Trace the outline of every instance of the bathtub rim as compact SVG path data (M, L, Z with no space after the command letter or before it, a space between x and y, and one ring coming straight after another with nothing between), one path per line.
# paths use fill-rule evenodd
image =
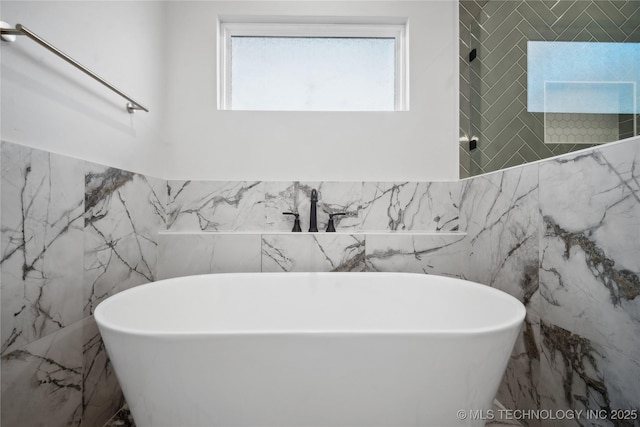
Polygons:
M194 337L227 337L240 336L244 337L291 336L338 337L383 336L427 336L452 337L488 334L495 333L521 327L527 314L526 308L520 300L506 292L478 282L446 276L419 273L393 272L247 272L245 273L212 273L192 275L163 279L136 286L117 293L106 298L97 305L93 313L94 319L100 329L104 328L117 333L141 337L185 338ZM463 286L482 286L485 292L493 293L496 297L504 299L517 308L518 313L510 319L486 327L459 328L454 330L432 329L419 330L411 329L360 330L356 329L334 330L315 329L309 330L288 330L284 329L274 330L247 331L239 330L205 331L181 331L145 330L120 326L106 319L102 312L107 301L111 304L130 293L143 292L148 288L161 283L176 281L187 278L192 278L208 276L238 276L242 277L267 275L308 276L323 276L336 274L354 275L399 276L411 277L428 276L433 276L441 280L459 283Z

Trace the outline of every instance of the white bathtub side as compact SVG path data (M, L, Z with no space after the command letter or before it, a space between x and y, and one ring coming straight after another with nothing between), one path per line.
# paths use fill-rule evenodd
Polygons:
M255 311L268 302L272 292L288 291L274 300L299 308L295 295L314 300L327 297L326 304L306 306L306 310L325 307L309 316L320 320L325 309L346 304L348 316L339 318L348 324L341 330L338 322L284 328L276 322L266 329L246 324L233 334L228 327L207 333L203 330L175 332L187 326L172 312L158 300L151 303L143 297L137 302L123 293L111 298L119 304L114 310L96 310L96 318L108 352L138 427L154 426L337 427L378 427L483 425L482 420L459 420L457 410L488 410L495 395L524 316L523 306L511 297L481 285L472 285L483 293L473 296L455 292L449 295L466 295L466 299L440 300L438 292L422 295L426 307L441 307L434 319L457 312L482 316L483 310L473 310L477 295L490 296L514 309L492 327L459 327L429 331L425 326L407 328L407 321L423 322L430 319L414 312L423 305L414 305L409 316L395 317L395 313L418 295L410 295L408 300L381 292L376 299L368 299L361 293L376 294L374 287L362 286L362 279L385 278L378 273L363 276L352 273L324 275L310 273L299 277L312 280L295 289L279 286L280 279L300 278L290 275L268 275L260 290L270 289L249 306ZM123 328L107 315L135 318L136 309L150 317L149 326L158 320L152 316L164 313L164 326L148 331ZM388 274L386 290L393 289L400 293L409 289L401 284L407 280L433 281L441 278L423 275ZM360 289L351 297L332 304L332 300L345 286L353 291L344 279L354 279ZM319 296L317 279L339 279L332 295ZM306 314L285 310L284 324ZM126 292L153 292L158 283ZM178 305L187 288L182 286L182 293L168 294ZM367 303L382 304L369 311L356 308ZM155 313L137 306L144 301L149 308L162 308ZM178 323L177 329L162 333L172 321ZM399 318L401 322L390 328L380 327ZM187 294L188 298L202 301L204 296ZM455 286L457 282L444 277L446 285ZM204 280L201 276L176 283ZM260 316L281 312L266 310ZM228 320L229 316L221 316L215 322ZM320 290L329 289L320 281ZM369 319L358 323L359 318Z
M457 410L488 410L496 393L518 330L514 329L474 335L384 334L349 335L313 334L232 335L209 337L161 337L142 338L106 332L104 338L118 377L138 427L212 426L279 427L381 427L482 425L481 421L458 420Z
M510 295L490 287L452 278L422 274L390 273L243 273L194 276L164 280L134 288L113 296L99 305L94 314L99 324L128 333L154 335L193 333L350 332L476 332L492 330L521 322L524 312L522 304Z

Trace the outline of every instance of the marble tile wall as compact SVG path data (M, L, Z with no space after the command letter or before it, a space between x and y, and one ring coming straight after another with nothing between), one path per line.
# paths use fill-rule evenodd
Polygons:
M162 233L159 237L159 253L158 274L160 279L199 274L237 272L261 272L261 238L259 234L226 233L204 234L191 234L187 233L173 234Z
M161 234L159 277L166 278L192 274L238 271L280 272L285 271L413 271L455 275L460 266L451 260L451 254L461 254L464 234L459 232L459 184L449 182L418 183L414 182L244 182L168 181L167 232ZM314 188L318 191L317 217L319 233L308 233L311 192ZM303 233L291 233L293 219L282 212L299 212ZM325 233L329 214L337 212L346 214L335 218L337 233Z
M299 212L302 230L306 231L309 227L310 196L313 189L318 190L318 230L323 231L326 227L329 213L344 212L346 216L334 218L340 231L358 232L367 231L405 231L424 232L457 231L459 223L459 184L454 182L294 182L230 182L208 181L168 181L167 231L236 231L291 231L293 219L282 212Z
M556 405L560 407L606 409L640 409L640 307L640 143L618 145L553 160L540 164L540 213L542 220L540 244L540 267L541 325L543 363L540 368L540 386L541 405Z
M2 149L2 304L2 351L3 355L68 326L82 319L82 273L83 241L84 190L83 179L83 163L77 160L15 145L3 144Z
M463 264L466 269L464 276L469 280L495 287L517 297L528 308L522 332L516 343L512 357L497 398L504 405L513 409L537 409L537 400L531 402L531 395L535 396L537 384L533 378L539 369L539 309L537 303L539 298L538 261L539 235L540 231L538 165L534 164L476 177L463 181L461 201L461 221L467 230L467 261Z
M527 317L497 398L507 407L522 409L640 409L640 363L636 352L640 346L640 141L636 139L451 183L283 182L226 182L164 181L6 143L2 146L2 418L9 425L38 425L40 418L61 420L60 425L96 425L115 413L123 401L91 315L96 304L111 294L155 279L212 272L259 271L402 271L457 276L498 288L518 297L527 306ZM300 211L303 231L307 231L311 189L319 190L318 217L319 233L291 233L292 219L281 212ZM338 233L323 233L329 212L346 212L336 220ZM593 425L585 420L571 420L565 425ZM597 425L634 425L604 420ZM533 418L524 424L544 425Z
M156 260L158 252L158 231L165 228L165 204L166 192L165 181L117 169L86 163L85 170L84 263L84 316L90 315L98 303L109 296L133 286L156 280Z
M158 270L159 278L168 278L196 274L235 272L358 271L414 272L462 277L462 268L466 254L466 241L463 233L416 234L412 233L348 233L218 233L212 234L162 233L160 237L159 262Z
M2 190L1 195L1 339L2 402L1 423L8 426L57 426L80 425L93 427L101 425L122 406L121 393L91 314L96 304L109 295L132 286L154 280L157 276L158 231L164 228L165 182L151 178L3 141L1 149Z
M506 291L520 299L527 306L527 317L497 398L507 407L521 409L634 410L640 413L640 362L637 355L640 348L640 179L640 139L566 155L538 163L480 176L462 181L461 210L461 227L466 228L468 248L465 277ZM638 420L614 420L610 419L589 419L563 420L562 426L637 426ZM543 419L522 420L529 426L547 425Z
M212 272L257 271L397 271L409 262L411 271L449 274L458 268L449 255L459 255L464 234L459 233L459 186L454 183L273 182L219 182L165 181L18 145L2 142L2 297L2 420L9 425L100 425L124 403L92 315L97 304L107 297L128 288L160 278ZM310 192L314 187L319 191L318 227L325 229L329 212L346 212L335 220L340 233L291 234L292 218L282 215L282 211L300 211L303 229L309 229Z

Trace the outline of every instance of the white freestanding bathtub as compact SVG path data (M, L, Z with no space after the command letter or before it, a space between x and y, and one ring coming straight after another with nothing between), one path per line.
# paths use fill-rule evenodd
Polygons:
M95 310L95 318L137 427L210 427L214 426L277 427L379 427L484 425L484 420L460 417L458 412L489 410L525 315L525 307L512 296L487 286L456 279L430 275L398 273L243 273L193 276L159 281L124 291L103 301Z

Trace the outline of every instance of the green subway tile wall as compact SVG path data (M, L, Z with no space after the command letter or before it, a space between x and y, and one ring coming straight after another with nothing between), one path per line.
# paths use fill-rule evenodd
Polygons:
M462 138L460 144L460 178L468 177L589 147L587 144L548 144L544 142L545 135L544 114L527 112L527 41L581 41L640 42L640 2L632 0L623 1L567 0L528 0L524 1L460 0L460 136L478 137L478 148L470 152L467 141ZM634 115L619 115L620 140L633 135ZM477 58L471 63L468 59L469 51L476 48ZM640 122L640 116L636 116L636 122Z

